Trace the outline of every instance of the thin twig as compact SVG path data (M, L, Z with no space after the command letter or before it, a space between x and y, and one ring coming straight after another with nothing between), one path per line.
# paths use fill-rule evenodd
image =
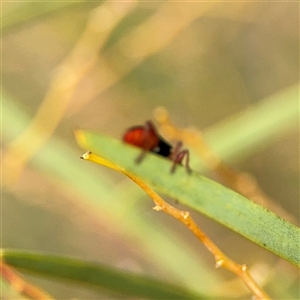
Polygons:
M157 211L162 211L172 216L181 222L199 239L215 258L216 263L216 267L222 267L227 269L240 277L243 282L258 300L266 300L270 298L260 286L255 281L247 269L247 265L239 265L226 256L198 226L187 211L182 211L165 202L158 194L147 185L144 181L111 162L91 152L87 152L82 157L83 159L100 164L118 171L126 175L127 176L144 190L150 197L154 201L155 205L153 209Z

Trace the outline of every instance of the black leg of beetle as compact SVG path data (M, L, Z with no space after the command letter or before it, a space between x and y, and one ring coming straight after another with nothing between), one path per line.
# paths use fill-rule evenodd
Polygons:
M141 152L136 159L136 163L141 163L144 158L146 154L149 150L148 148L149 148L147 144L148 141L150 136L149 133L152 130L154 130L154 126L153 126L151 121L147 121L144 126L145 130L143 132L143 143Z
M185 166L188 173L191 173L191 170L189 164L189 152L186 148L186 150L180 150L182 146L182 142L178 142L176 145L172 154L172 158L173 162L171 169L171 173L174 173L176 168L177 164L180 164L183 160L185 156Z
M174 157L173 162L171 169L171 173L174 173L176 168L177 164L180 164L184 158L185 156L185 166L188 173L191 173L191 169L189 165L189 151L187 150L182 150Z
M146 154L146 151L142 150L140 154L136 157L135 161L137 164L141 163L144 158Z
M178 155L178 157L182 157L180 158L181 162L185 156L185 167L188 173L190 174L192 171L189 165L190 156L189 154L189 150L186 149L186 150L181 151Z

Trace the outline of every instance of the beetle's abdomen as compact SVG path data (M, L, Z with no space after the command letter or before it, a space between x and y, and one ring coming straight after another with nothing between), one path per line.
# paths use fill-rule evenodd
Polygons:
M152 150L159 145L159 138L156 133L152 128L151 128L147 130L146 131L144 126L135 126L127 130L123 136L123 141L129 144L131 144L146 150Z

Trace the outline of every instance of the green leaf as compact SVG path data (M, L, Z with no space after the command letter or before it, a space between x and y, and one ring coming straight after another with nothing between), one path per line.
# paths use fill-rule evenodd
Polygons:
M236 163L239 160L244 160L246 157L275 142L293 130L298 130L299 126L299 85L295 85L278 92L240 112L213 125L204 131L205 140L210 146L223 160Z
M115 269L102 264L89 262L78 259L67 257L30 252L6 250L2 250L2 259L8 264L18 269L31 272L40 275L51 277L58 280L67 280L86 285L90 287L107 291L111 293L118 293L122 295L127 295L135 297L150 299L205 299L201 295L191 292L184 288L148 277L128 272Z
M183 166L177 166L175 174L170 174L171 163L168 159L149 153L141 164L136 164L135 159L140 153L140 149L125 144L120 141L89 131L77 131L77 139L80 145L87 150L89 150L123 168L143 180L158 191L176 199L181 203L209 217L231 229L239 233L250 240L300 267L299 243L300 239L300 231L297 227L282 219L278 216L264 208L233 191L195 172L188 174Z

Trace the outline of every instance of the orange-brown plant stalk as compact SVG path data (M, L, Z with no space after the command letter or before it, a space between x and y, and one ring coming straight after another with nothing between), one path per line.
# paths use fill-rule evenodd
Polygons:
M255 281L247 269L247 266L238 264L226 256L214 243L198 226L190 215L190 213L186 211L182 211L174 207L166 202L153 190L143 181L139 178L128 172L122 168L107 160L91 152L87 152L80 158L106 166L124 174L127 176L144 190L151 198L154 201L155 205L153 209L157 211L162 211L172 216L184 224L204 245L211 253L214 257L216 262L216 267L222 267L227 269L237 275L243 281L246 286L253 294L257 300L266 300L270 298L260 286Z

